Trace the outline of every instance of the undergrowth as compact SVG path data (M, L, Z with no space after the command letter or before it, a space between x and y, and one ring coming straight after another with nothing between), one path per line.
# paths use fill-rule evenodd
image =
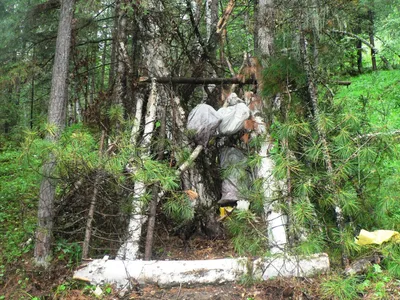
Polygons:
M275 177L283 181L290 173L292 202L290 206L280 201L276 206L289 216L291 233L295 235L292 246L292 254L309 254L327 251L334 265L338 263L342 249L353 259L378 252L384 256L382 263L373 265L367 272L356 277L347 277L340 274L327 276L320 287L321 297L328 299L355 299L365 297L380 299L393 295L399 290L400 268L400 251L398 245L388 244L381 247L358 247L353 240L361 228L368 230L383 229L400 230L400 203L398 182L400 178L397 137L392 131L400 128L400 90L398 80L400 70L377 72L351 78L352 85L338 89L331 106L322 107L322 115L319 126L326 130L334 165L334 181L337 188L333 191L325 189L332 179L327 176L320 143L312 124L298 112L303 112L301 99L293 95L292 106L300 110L283 120L278 118L271 129L275 142L272 154L276 164ZM127 137L117 138L115 155L102 158L98 155L98 137L83 127L77 126L68 129L53 150L60 159L57 174L61 181L57 194L63 211L57 225L76 224L67 230L77 232L85 226L84 220L92 189L93 177L100 169L104 177L100 199L101 214L117 216L110 222L100 218L96 221L103 233L116 231L116 224L124 224L131 209L127 195L120 188L129 190L129 177L122 172L134 149L130 148ZM27 253L32 253L40 180L40 168L49 146L35 133L28 133L26 143L2 148L0 154L0 228L4 238L0 242L0 285L6 283L7 269L15 262L26 258ZM242 255L265 255L265 229L261 221L263 210L262 182L253 180L241 195L251 203L250 211L239 212L234 211L225 222L237 252ZM160 162L137 156L133 162L144 167L131 178L144 181L149 185L157 183L168 192L168 200L162 208L164 213L177 222L193 219L193 211L186 195L177 190L178 184L174 171L167 162ZM80 235L56 234L54 257L72 269L80 262L82 231ZM334 221L334 203L340 203L347 221L344 231L339 234ZM108 244L97 241L94 245L93 255L105 252L106 246L117 249L118 242ZM261 159L256 155L251 155L247 161L246 173L251 173ZM62 284L54 290L61 295L74 285ZM74 190L74 185L81 177L85 181L79 189ZM119 236L106 235L110 239L119 240ZM21 276L21 287L27 277ZM112 210L116 206L121 206L120 210ZM378 135L369 138L370 133ZM120 202L115 206L115 198ZM367 142L362 141L367 135Z

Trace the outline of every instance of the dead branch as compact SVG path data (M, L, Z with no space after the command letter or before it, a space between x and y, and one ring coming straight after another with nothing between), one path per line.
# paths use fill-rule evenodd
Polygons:
M234 7L236 3L236 1L234 0L230 0L222 16L218 22L217 27L216 33L219 34L223 31L227 24L229 18L232 13Z
M176 174L179 175L188 169L191 163L196 159L203 149L203 147L202 145L198 145L191 154L189 158L176 170Z
M371 133L360 135L357 136L357 139L371 139L376 137L385 136L395 136L400 135L400 130L392 130L394 131L385 132L381 132Z
M345 35L351 37L360 41L367 46L376 54L378 53L378 49L375 47L370 43L366 40L359 36L353 33L346 31L344 31L332 29L333 30L329 30L329 32Z

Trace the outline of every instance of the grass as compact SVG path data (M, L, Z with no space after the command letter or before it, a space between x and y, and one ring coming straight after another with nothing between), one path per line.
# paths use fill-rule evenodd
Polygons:
M0 248L2 252L0 256L0 265L11 262L17 259L24 253L30 250L31 244L24 244L31 238L33 238L33 233L36 221L37 198L38 192L40 175L36 172L39 168L39 161L35 157L25 158L20 150L10 149L0 151L0 232L4 238L0 240Z
M356 108L361 109L362 103L366 103L366 108L365 113L371 122L377 130L382 129L392 130L396 129L400 129L400 70L393 70L389 71L381 71L373 72L346 79L352 82L350 86L346 87L340 87L337 92L335 98L343 103L348 109L353 110Z

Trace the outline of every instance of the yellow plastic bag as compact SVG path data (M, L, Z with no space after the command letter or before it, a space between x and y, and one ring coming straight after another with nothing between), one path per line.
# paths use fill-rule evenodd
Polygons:
M392 240L396 242L400 242L400 233L396 231L386 230L377 230L373 232L370 232L362 229L360 232L359 236L355 239L355 243L362 246L362 245L373 244L377 244L379 245L390 240Z
M225 218L233 211L233 207L227 206L225 207L221 207L219 208L220 212L220 216L221 218Z

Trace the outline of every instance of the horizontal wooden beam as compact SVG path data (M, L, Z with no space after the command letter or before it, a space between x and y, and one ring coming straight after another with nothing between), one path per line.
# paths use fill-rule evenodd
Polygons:
M239 78L203 78L181 77L153 77L155 78L147 77L139 77L137 81L138 84L146 84L150 83L154 79L158 83L169 84L167 83L178 84L195 84L199 85L214 84L245 84L243 85L257 84L257 81L253 79L240 80ZM333 83L337 85L343 85L347 86L352 83L349 81L334 81Z
M198 78L178 77L157 77L153 79L158 83L163 83L186 84L197 84L201 85L210 84L257 84L257 80L249 79L243 81L237 78ZM148 77L140 77L138 81L139 84L144 84L151 83L152 78Z

